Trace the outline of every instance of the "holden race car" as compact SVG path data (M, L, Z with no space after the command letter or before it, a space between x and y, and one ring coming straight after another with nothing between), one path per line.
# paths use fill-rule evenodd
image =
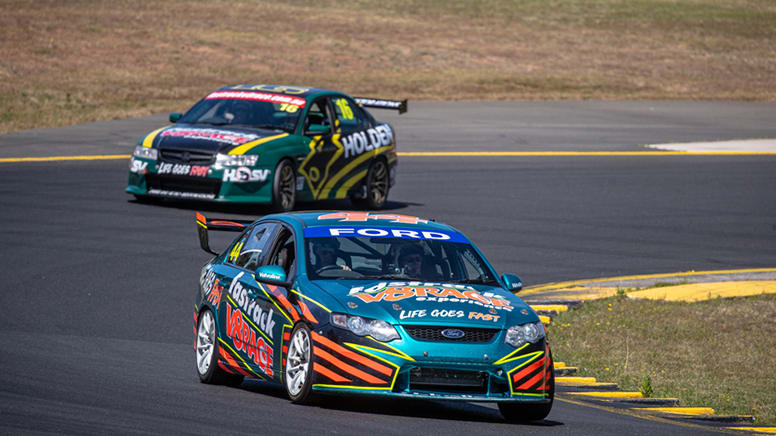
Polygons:
M411 216L365 212L298 212L269 215L255 222L212 218L196 213L201 248L216 256L202 267L194 309L194 325L196 366L201 382L235 385L250 377L281 383L292 402L306 403L320 394L352 394L404 398L496 402L503 416L509 421L530 421L544 418L552 408L555 386L552 357L545 330L536 313L515 294L523 285L515 274L498 275L473 243L451 226ZM239 231L237 238L220 254L210 248L209 231Z
M394 182L397 161L394 130L389 124L376 121L363 107L395 109L402 113L407 111L407 101L354 98L339 92L321 89L276 85L238 85L221 88L207 95L184 114L171 112L169 119L174 125L155 130L140 140L129 163L129 177L127 191L142 202L154 197L268 204L281 211L292 210L296 201L349 198L361 209L378 209L382 207Z

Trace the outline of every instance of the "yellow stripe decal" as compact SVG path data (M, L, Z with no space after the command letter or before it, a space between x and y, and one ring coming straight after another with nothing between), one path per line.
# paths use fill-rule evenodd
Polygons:
M352 169L356 167L365 161L389 150L392 146L388 145L374 150L370 153L365 153L352 161L340 170L333 176L328 181L322 191L328 193L331 189L339 180L352 171Z
M270 141L288 136L288 133L284 133L282 134L276 135L259 139L254 141L249 142L236 147L229 152L230 155L241 155L248 151L256 146L263 144Z
M262 379L267 379L266 377L259 374L252 370L251 368L239 354L222 339L219 337L219 341L230 350L234 353L234 355L238 358L246 365L246 369L257 376L258 377Z
M513 360L522 357L522 356L515 357L514 359L510 359L510 357L514 355L529 345L529 343L527 343L522 346L509 353L509 354L494 362L493 364L496 365L502 364L511 360Z
M132 155L127 154L123 155L97 155L75 156L62 156L40 157L29 157L7 158L0 158L0 163L29 162L39 162L62 161L73 161L96 160L108 160L127 159L132 157Z
M335 198L344 198L348 191L354 184L362 179L366 176L368 170L366 169L361 171L344 183L337 192Z
M147 148L151 148L153 144L153 142L158 133L170 126L166 126L161 128L160 128L150 133L143 139L142 146Z
M243 319L249 323L252 326L272 345L274 345L273 341L259 328L247 317L249 316L243 316ZM239 308L239 305L230 297L232 296L227 295L228 300L233 304L235 308Z
M332 311L320 303L309 297L305 295L304 295L297 291L293 289L289 291L292 292L309 301L317 305L328 312L331 313Z

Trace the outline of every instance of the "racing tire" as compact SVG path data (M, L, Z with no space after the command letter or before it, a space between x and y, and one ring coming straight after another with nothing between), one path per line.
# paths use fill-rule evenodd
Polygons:
M276 167L274 174L272 190L272 206L275 211L284 212L290 211L294 208L296 197L296 180L294 168L289 160L284 159L280 161Z
M390 169L384 159L375 159L370 166L367 174L365 183L366 187L366 198L351 197L352 203L359 208L375 210L382 208L387 200L390 188Z
M242 375L235 374L231 374L218 367L218 355L219 347L217 335L217 329L212 311L208 309L204 309L200 314L197 327L196 350L196 357L197 371L201 382L208 384L222 384L230 386L237 386L241 384L244 378Z
M283 384L289 398L293 403L300 404L308 404L312 403L314 399L312 393L313 365L313 343L310 328L304 323L298 323L292 331L289 343L285 366L283 369Z
M514 423L524 423L542 420L550 413L553 404L555 387L554 372L552 370L550 381L549 402L542 404L524 404L512 402L502 403L498 403L498 407L502 415L506 421Z

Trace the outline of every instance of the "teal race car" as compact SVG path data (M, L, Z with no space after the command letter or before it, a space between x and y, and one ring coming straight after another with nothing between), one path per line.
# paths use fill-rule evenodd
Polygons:
M254 222L224 219L209 219L198 213L196 218L201 248L216 256L203 266L194 307L194 345L198 375L203 383L240 384L246 376L281 383L292 401L305 404L321 394L351 394L404 398L496 402L506 420L522 422L544 419L552 408L555 387L552 356L544 327L536 313L514 293L523 287L516 274L498 275L475 245L454 227L411 216L372 212L298 212L270 215ZM210 248L209 231L239 231L239 236L220 254Z
M168 119L175 124L155 130L140 140L129 163L129 179L126 191L142 202L157 198L187 199L226 202L271 204L276 211L293 210L296 201L350 198L358 208L378 209L383 206L394 183L397 159L394 129L389 124L376 121L364 107L391 109L406 113L407 101L354 98L336 91L280 85L237 85L222 88L207 95L184 114L172 113Z

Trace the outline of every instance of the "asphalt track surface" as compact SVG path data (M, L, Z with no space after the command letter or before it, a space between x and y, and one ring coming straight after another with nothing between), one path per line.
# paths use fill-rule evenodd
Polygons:
M557 400L547 420L529 425L504 424L494 405L329 398L317 408L289 404L279 386L247 381L239 388L202 385L197 380L193 353L192 310L199 269L209 256L198 248L193 213L200 209L212 216L253 216L265 213L261 207L239 208L187 203L137 204L125 193L127 160L0 164L0 216L3 265L0 328L0 433L113 434L117 433L374 434L699 434L707 430L638 418ZM776 156L702 156L604 157L452 158L401 158L397 185L390 195L389 210L435 218L455 226L474 239L500 272L518 272L526 284L628 274L775 266L776 258ZM773 104L715 103L669 103L656 114L652 102L583 103L540 102L498 106L515 113L482 122L477 145L468 141L461 126L434 125L460 112L489 114L486 104L426 104L401 118L391 117L403 151L482 150L634 150L638 144L717 139L776 137ZM34 156L130 153L139 136L160 124L161 116L0 136L1 156ZM527 115L524 148L500 135L507 131L522 132L517 115ZM305 208L349 208L345 201L301 205ZM599 123L585 130L592 113ZM722 133L709 133L698 126L714 127ZM601 106L618 109L602 116ZM697 105L698 112L674 107ZM423 137L422 123L428 123L428 137ZM542 128L550 139L541 143ZM653 128L660 118L666 128ZM568 114L561 124L558 113Z

